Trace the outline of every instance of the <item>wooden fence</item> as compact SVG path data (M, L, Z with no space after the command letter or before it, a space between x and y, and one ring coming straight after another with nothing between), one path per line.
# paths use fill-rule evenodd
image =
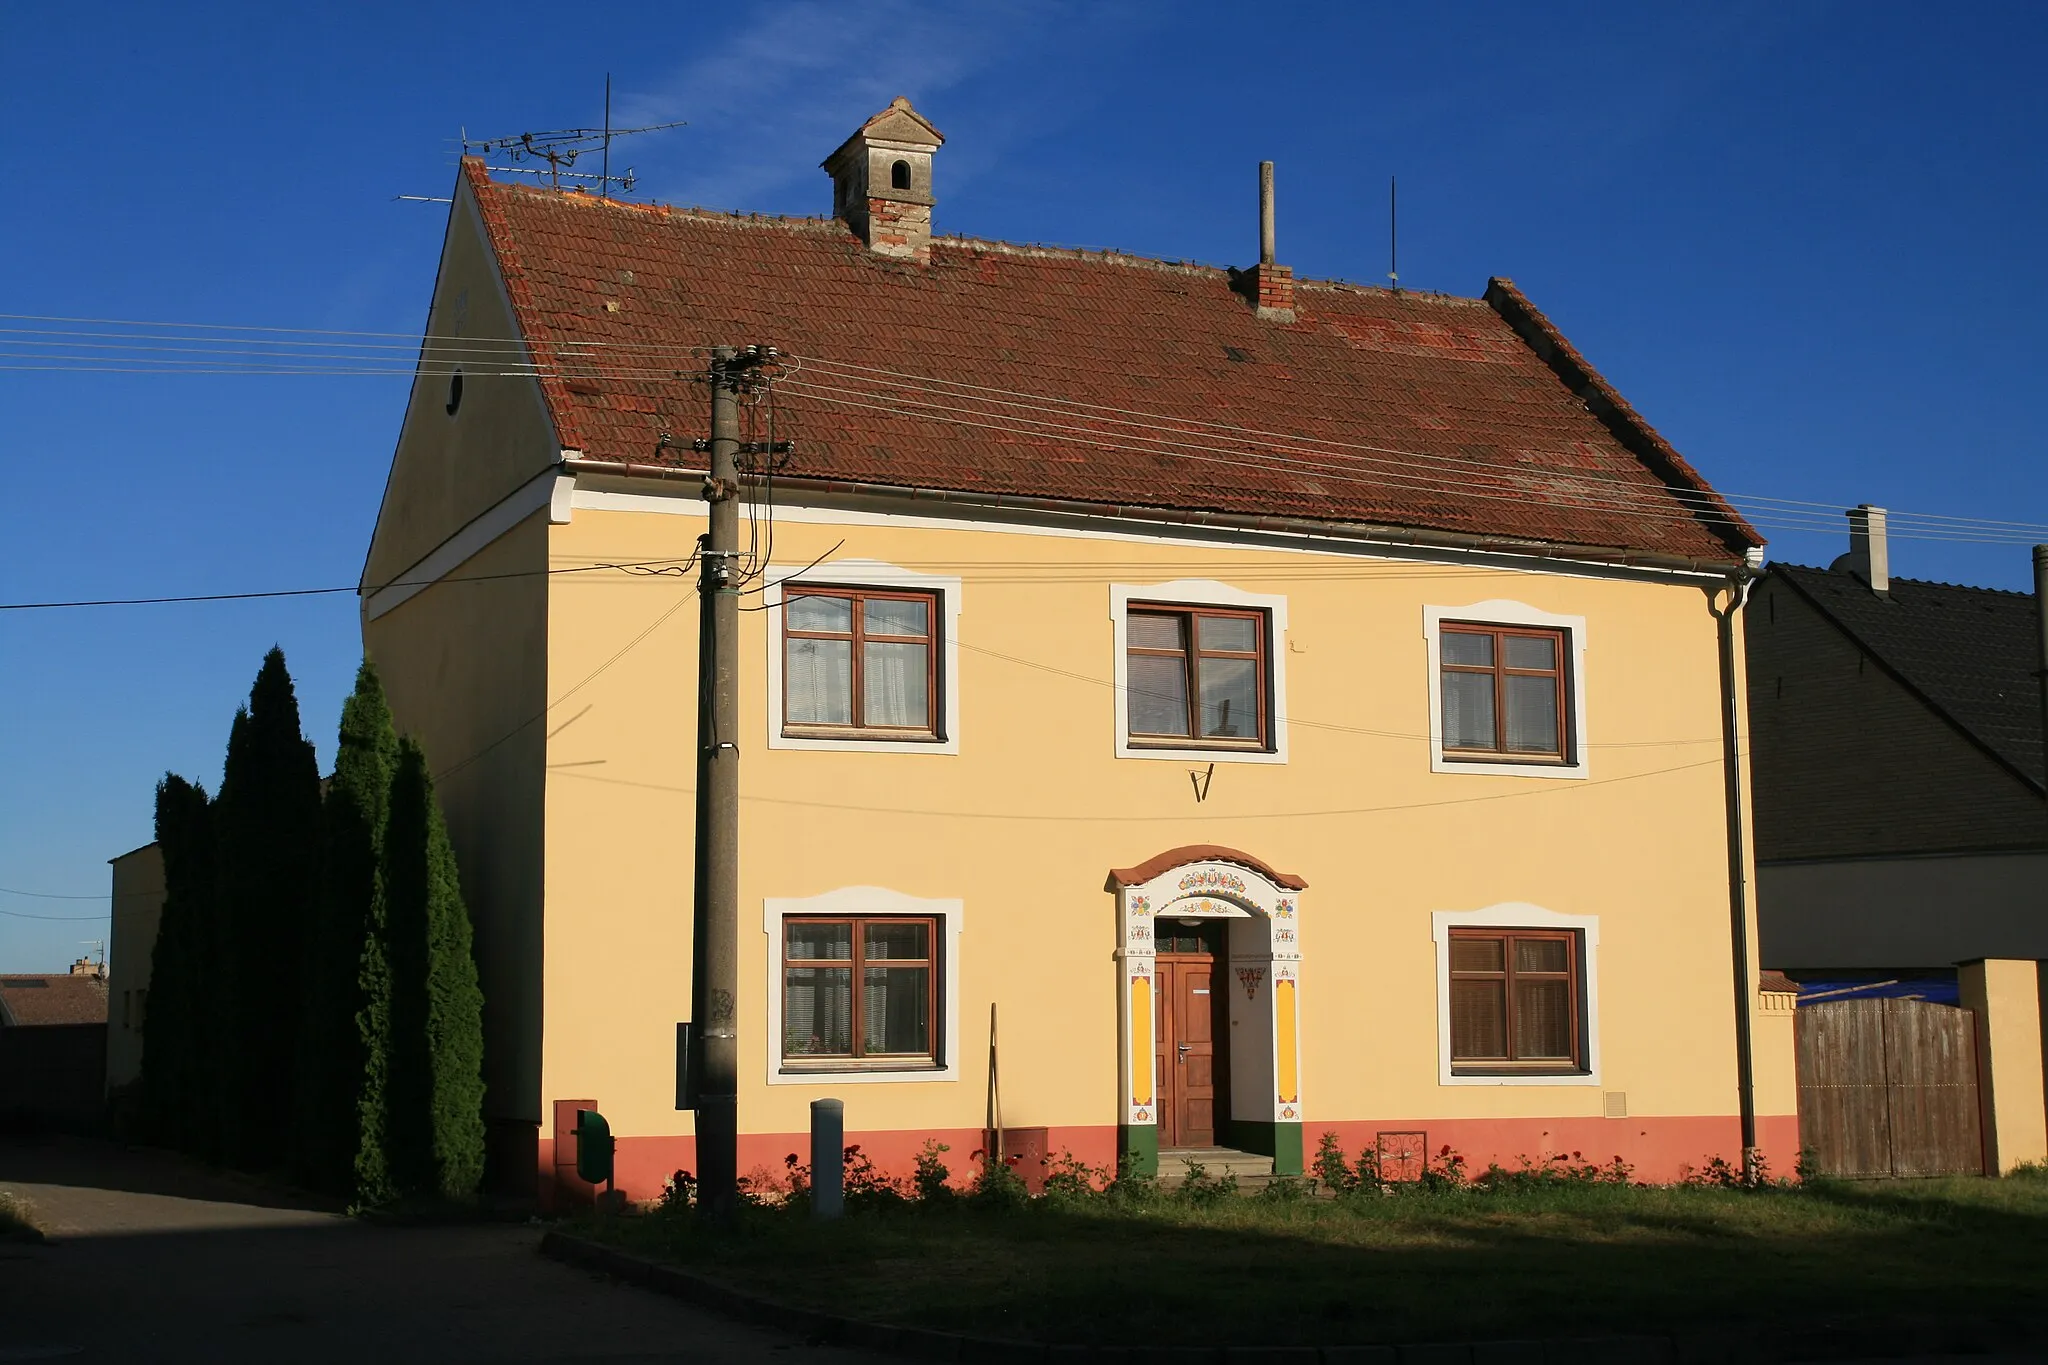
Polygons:
M1978 1102L1974 1013L1968 1010L1916 1000L1858 999L1800 1007L1795 1016L1801 1141L1824 1174L1848 1177L1926 1176L1982 1173L1984 1168Z

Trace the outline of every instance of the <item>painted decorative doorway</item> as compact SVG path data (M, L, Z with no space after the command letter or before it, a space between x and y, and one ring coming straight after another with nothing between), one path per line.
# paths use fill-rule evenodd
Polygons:
M1301 1174L1303 1167L1298 994L1301 973L1300 904L1305 882L1236 850L1206 845L1174 848L1132 868L1111 869L1106 887L1117 899L1120 974L1118 1052L1123 1115L1119 1124L1119 1153L1141 1172L1156 1171L1160 1147L1215 1145L1272 1155L1276 1174Z
M1196 922L1190 926L1163 924L1156 929L1155 1012L1158 1022L1155 1080L1159 1102L1159 1140L1162 1147L1200 1147L1216 1145L1221 1127L1227 1122L1228 1084L1224 1071L1228 1063L1227 1023L1222 964L1226 957L1224 924Z

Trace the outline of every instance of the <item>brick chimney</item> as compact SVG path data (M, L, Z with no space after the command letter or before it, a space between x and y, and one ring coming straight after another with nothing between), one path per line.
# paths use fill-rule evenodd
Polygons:
M1888 597L1889 583L1887 512L1884 508L1863 504L1846 512L1850 525L1850 547L1847 553L1838 557L1830 566L1832 570L1845 571L1865 581L1875 593Z
M834 216L845 222L876 254L922 262L929 262L932 212L932 156L945 139L901 95L870 119L821 164L834 181Z
M1260 262L1249 270L1232 272L1232 285L1247 298L1260 318L1280 322L1295 321L1294 284L1291 268L1275 263L1274 163L1264 161L1259 168Z

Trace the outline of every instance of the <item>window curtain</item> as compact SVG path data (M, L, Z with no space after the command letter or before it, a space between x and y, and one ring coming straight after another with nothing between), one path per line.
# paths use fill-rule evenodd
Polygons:
M927 646L919 644L869 642L865 644L863 654L863 695L864 723L872 726L923 727L929 724L927 688Z
M787 641L785 674L787 718L790 723L848 725L852 723L851 641L792 638Z
M1444 747L1458 749L1492 749L1495 743L1494 679L1492 674L1444 671L1442 675L1442 699L1443 741Z

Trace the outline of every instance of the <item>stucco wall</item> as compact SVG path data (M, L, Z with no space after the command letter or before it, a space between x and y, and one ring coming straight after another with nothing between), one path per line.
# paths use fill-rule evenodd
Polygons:
M378 667L399 730L417 737L426 751L459 865L464 895L471 916L485 1005L487 1117L540 1122L542 800L547 676L548 524L541 510L459 567L458 576L485 581L443 581L364 624L365 650Z
M413 387L365 569L364 582L371 587L398 579L467 523L558 459L559 450L537 385L529 378L504 373L528 358L522 348L502 344L518 332L487 247L467 184L459 179L427 326L423 370ZM451 380L445 369L453 361L463 369L462 401L453 416L447 412ZM484 354L457 353L465 344Z
M147 1001L141 994L150 988L154 950L165 893L161 848L153 842L111 860L111 924L108 957L108 1003L106 1082L108 1090L140 1079Z
M763 686L775 615L743 614L741 969L743 1166L793 1149L812 1098L841 1095L849 1129L909 1149L926 1133L969 1144L984 1115L988 1004L1000 1005L1005 1123L1054 1127L1055 1144L1111 1156L1118 1104L1116 913L1103 876L1182 844L1231 845L1303 878L1300 999L1306 1135L1414 1126L1488 1146L1476 1158L1579 1148L1640 1154L1652 1174L1736 1148L1734 1035L1715 628L1698 586L1208 546L922 526L902 518L779 521L774 560L795 567L828 553L961 577L958 755L770 751ZM673 1110L673 1024L688 1015L697 608L683 579L591 574L556 579L548 650L557 707L548 724L545 1096L597 1098L623 1145L688 1134L689 1117ZM957 1082L772 1084L762 1001L771 960L762 902L862 885L963 902ZM1205 801L1196 801L1188 761L1115 758L1111 587L1191 578L1287 597L1286 702L1292 719L1286 764L1219 762ZM1438 1075L1434 910L1478 910L1509 901L1599 918L1599 1084L1445 1086ZM1586 618L1588 780L1431 772L1424 610L1492 599ZM702 518L581 506L550 534L557 564L687 555ZM1781 1167L1794 1157L1789 1029L1759 1031L1788 1054L1759 1065L1759 1106ZM687 1143L649 1146L638 1181L689 1161ZM1608 1092L1624 1094L1627 1118L1603 1118Z

